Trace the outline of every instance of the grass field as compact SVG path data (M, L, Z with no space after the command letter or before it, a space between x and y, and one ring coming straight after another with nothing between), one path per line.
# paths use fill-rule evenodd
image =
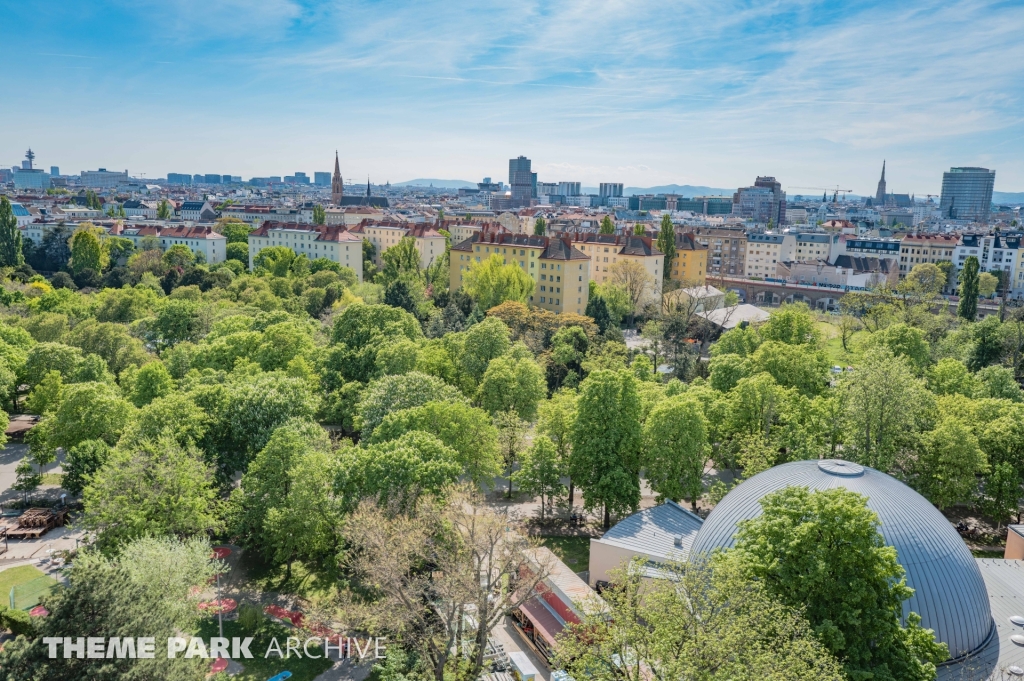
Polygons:
M844 350L838 325L825 321L818 321L816 325L817 330L821 333L824 349L832 365L847 366L854 365L858 356L856 350L864 338L869 334L865 330L857 331L848 341L848 346L853 352Z
M304 636L284 626L268 621L264 625L251 644L249 649L254 658L239 661L244 667L244 672L229 678L225 673L214 677L219 680L231 678L235 681L264 681L284 671L291 671L290 681L311 681L332 666L332 660L292 656L288 659L279 658L275 652L266 657L272 638L276 638L281 650L285 652L288 636L299 636L300 641L305 641ZM219 634L216 617L202 622L199 635L206 640ZM229 638L250 635L244 632L237 621L224 621L223 626L224 637ZM322 655L322 651L311 643L308 651L314 655ZM332 655L335 646L332 642Z
M43 578L42 582L47 582L50 587L57 581L47 577L42 572L30 564L21 566L9 568L0 572L0 603L8 607L10 603L9 599L11 591L13 587L22 585L37 579Z
M589 563L590 537L583 537L547 536L549 537L540 537L541 544L549 549L575 572L580 572L588 569Z
M51 485L60 486L63 481L63 474L59 473L44 473L42 476L42 485Z

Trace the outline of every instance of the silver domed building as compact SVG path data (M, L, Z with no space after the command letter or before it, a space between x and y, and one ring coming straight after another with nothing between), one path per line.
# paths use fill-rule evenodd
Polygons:
M922 496L896 479L877 470L840 460L811 460L787 463L765 471L741 483L718 504L703 524L693 542L691 555L710 552L714 549L732 547L739 522L761 515L760 501L766 495L789 486L804 486L814 490L843 487L867 497L867 506L878 515L885 543L897 549L899 561L905 570L907 584L916 591L904 604L904 618L911 611L920 614L923 626L934 630L936 639L947 644L952 659L978 653L989 642L996 630L991 613L989 594L978 564L950 522Z

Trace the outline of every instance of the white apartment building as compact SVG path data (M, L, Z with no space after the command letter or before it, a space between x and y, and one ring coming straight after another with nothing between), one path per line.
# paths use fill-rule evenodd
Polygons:
M340 226L330 225L314 225L298 223L282 223L267 221L249 235L249 266L251 270L256 255L264 248L275 246L287 247L297 254L305 254L310 260L325 258L354 270L359 282L363 280L362 237Z
M117 224L108 231L111 236L120 236L132 240L137 248L146 236L152 236L159 240L161 251L175 245L186 245L194 252L203 255L207 263L212 264L223 262L226 258L226 250L227 240L225 236L214 231L208 226L175 226L165 227L150 225L123 227Z
M393 221L365 221L350 229L353 234L370 242L376 248L375 263L378 267L383 266L382 254L389 248L397 244L406 236L413 236L416 249L420 256L420 267L425 269L436 259L444 255L446 246L445 237L437 231L434 225L421 224Z
M838 241L838 235L823 232L819 233L795 233L796 242L793 260L801 262L812 262L818 260L829 260L833 244Z
M745 270L747 277L765 278L779 278L778 263L793 260L794 252L796 248L796 236L788 233L764 233L762 234L748 234L747 239L746 264Z
M1021 234L1004 235L994 234L963 234L953 251L953 262L958 276L969 256L974 256L979 260L979 271L994 273L1000 271L1006 272L1014 292L1024 292L1024 281L1018 275L1018 264L1021 241Z

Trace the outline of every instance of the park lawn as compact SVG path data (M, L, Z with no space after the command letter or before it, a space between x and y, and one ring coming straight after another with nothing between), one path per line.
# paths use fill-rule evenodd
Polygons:
M44 473L42 476L42 485L50 485L61 486L63 481L63 477L64 477L62 473Z
M822 334L823 348L832 366L838 365L843 367L855 365L859 354L855 350L869 333L861 330L854 333L852 338L848 340L848 346L855 351L849 352L843 349L840 333L838 326L826 321L816 322L816 328Z
M541 545L547 547L563 562L575 572L580 572L589 569L590 537L562 536L545 536L539 538Z
M265 681L283 671L291 671L290 681L311 681L331 667L334 661L329 659L318 659L293 656L289 659L278 657L276 651L266 656L272 638L276 638L281 651L285 652L288 636L298 637L303 643L306 635L274 622L266 621L249 648L254 658L238 660L245 670L232 678L224 674L217 675L214 679L232 679L236 681ZM216 617L202 621L198 635L206 641L219 634ZM245 633L237 621L224 621L223 626L224 637L230 639L234 637L243 638L249 634ZM321 648L310 643L309 650L313 655L323 655ZM332 642L332 655L335 646Z
M292 565L291 576L287 577L286 567L268 564L254 551L246 550L240 555L238 567L244 571L246 582L250 588L265 593L276 593L296 595L315 603L328 601L337 594L337 580L328 578L323 578L310 571L305 565L297 561Z
M16 586L20 585L41 577L45 577L45 574L32 565L24 565L15 567L8 568L0 572L0 601L4 606L9 605L9 600L11 589ZM50 581L56 585L56 581L51 578Z

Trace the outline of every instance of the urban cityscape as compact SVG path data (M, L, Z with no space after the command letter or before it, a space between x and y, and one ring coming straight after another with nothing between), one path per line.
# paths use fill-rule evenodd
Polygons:
M1024 71L1024 4L988 2L587 3L333 3L314 0L99 3L12 3L3 13L5 103L0 109L0 622L0 681L319 681L1024 681L1024 122L1019 113Z

